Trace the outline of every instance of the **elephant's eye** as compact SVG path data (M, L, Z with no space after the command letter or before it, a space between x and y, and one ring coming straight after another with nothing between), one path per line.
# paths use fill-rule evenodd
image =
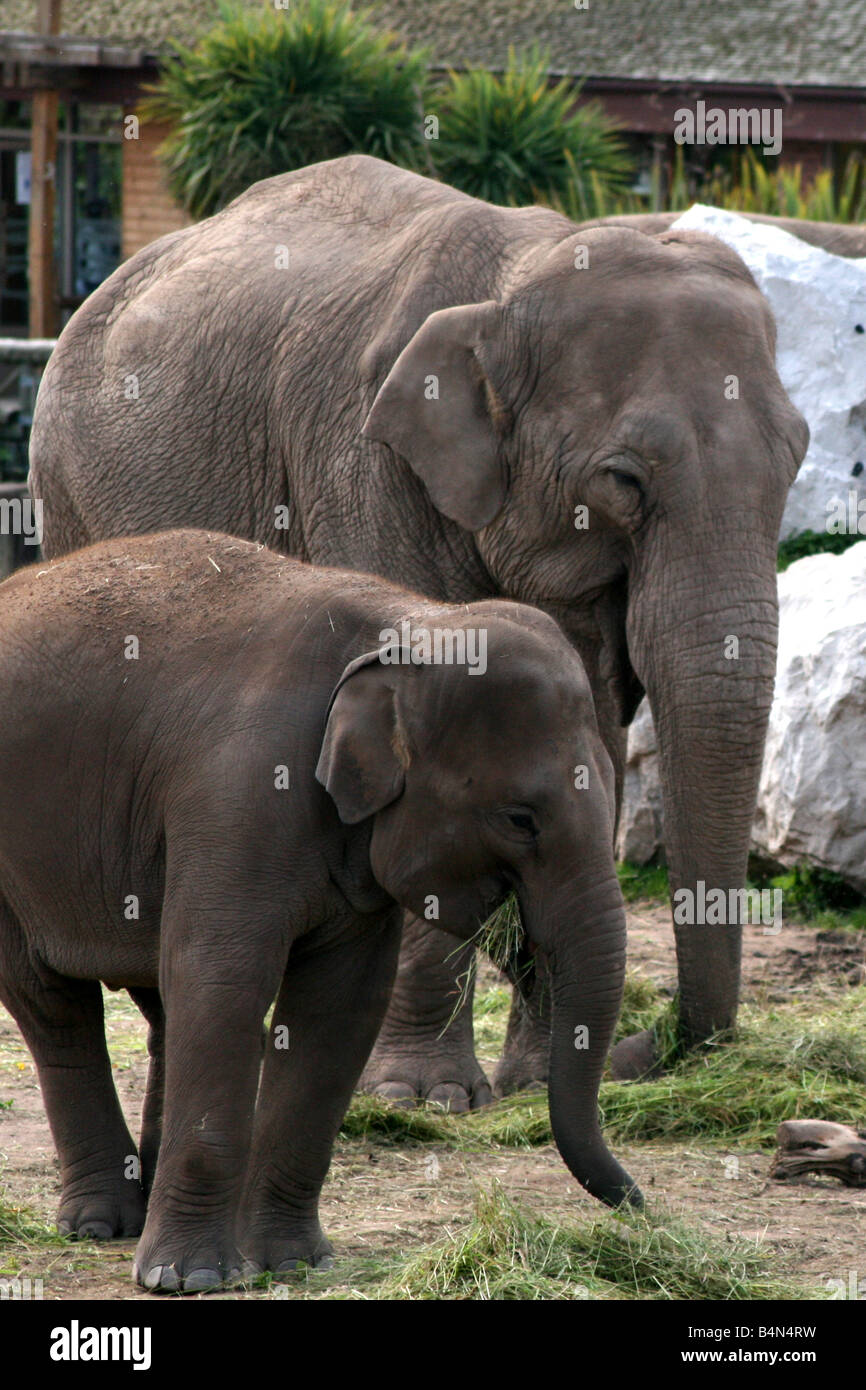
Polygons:
M539 833L533 817L530 812L519 810L515 810L506 812L509 823L520 832L529 836L534 837Z
M635 493L636 497L642 499L644 495L644 488L640 479L636 475L621 469L613 468L609 470L610 475L619 484L630 489Z

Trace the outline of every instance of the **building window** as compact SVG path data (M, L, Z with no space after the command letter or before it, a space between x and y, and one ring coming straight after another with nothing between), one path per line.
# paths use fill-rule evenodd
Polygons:
M55 268L61 327L79 304L116 268L121 258L121 107L87 103L61 102L59 117L55 227ZM28 327L27 253L30 151L30 102L11 101L0 104L0 336L27 336Z

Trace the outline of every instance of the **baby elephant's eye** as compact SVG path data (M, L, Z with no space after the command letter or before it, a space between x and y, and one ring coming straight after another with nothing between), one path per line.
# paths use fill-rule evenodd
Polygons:
M532 815L527 812L521 812L516 811L507 813L509 822L517 829L524 833L532 835L537 834L537 829Z

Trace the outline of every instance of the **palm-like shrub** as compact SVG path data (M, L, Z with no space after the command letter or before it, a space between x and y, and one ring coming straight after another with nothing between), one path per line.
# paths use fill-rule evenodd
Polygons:
M421 119L426 78L425 53L409 50L392 34L378 32L343 0L294 0L289 11L277 11L269 5L259 10L220 4L220 21L190 49L177 45L141 110L146 119L168 122L173 129L159 150L173 196L195 217L216 212L256 180L312 163L360 150L412 167L422 155Z
M577 88L567 80L550 85L547 57L536 47L520 58L510 49L507 67L500 76L479 68L449 75L449 81L435 94L431 109L439 118L438 140L431 142L431 154L439 176L463 191L498 204L518 205L567 197L588 216L598 197L622 188L632 166L614 125L596 102L576 106Z

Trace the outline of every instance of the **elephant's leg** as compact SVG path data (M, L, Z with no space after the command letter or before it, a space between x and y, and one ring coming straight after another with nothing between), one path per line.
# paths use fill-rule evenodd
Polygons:
M319 1194L331 1160L333 1144L386 1009L396 969L400 940L400 913L395 911L377 924L353 928L323 947L319 942L294 947L276 1005L265 1058L237 1242L243 1257L258 1269L287 1270L301 1260L311 1265L328 1262L332 1250L322 1231L318 1214Z
M472 1013L474 986L474 948L441 930L437 925L406 914L397 977L387 1014L361 1082L362 1088L397 1101L420 1098L446 1105L456 1113L486 1105L492 1098L492 1090L475 1055ZM470 987L464 989L468 970Z
M493 1082L495 1096L500 1097L547 1082L548 1073L551 1017L551 985L550 974L543 956L539 954L535 958L533 975L528 994L524 997L516 988L513 992L512 1002L502 1054L494 1073Z
M253 881L243 863L214 865L210 856L200 871L188 872L183 884L167 892L162 915L160 991L165 1011L165 1097L162 1136L144 1230L136 1250L134 1276L142 1286L155 1291L198 1292L238 1280L242 1266L233 1235L245 1175L261 1060L262 1020L284 973L289 944L280 883Z
M143 1107L139 1150L141 1161L141 1182L146 1199L152 1187L161 1138L164 1098L165 1076L165 1017L158 989L135 988L128 991L148 1023L148 1042L149 1064L146 1093Z
M0 930L4 938L0 997L18 1024L37 1067L43 1099L60 1162L62 1190L56 1225L64 1233L94 1240L136 1235L143 1229L145 1202L138 1176L137 1150L126 1125L115 1088L105 1041L102 993L98 982L66 978L32 960L20 929L5 907L0 908Z

